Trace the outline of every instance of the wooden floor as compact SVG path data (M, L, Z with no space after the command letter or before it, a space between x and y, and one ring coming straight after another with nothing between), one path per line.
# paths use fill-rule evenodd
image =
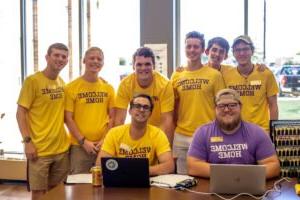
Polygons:
M31 193L27 191L27 189L26 184L22 183L0 183L0 199L3 200L30 200L31 198Z

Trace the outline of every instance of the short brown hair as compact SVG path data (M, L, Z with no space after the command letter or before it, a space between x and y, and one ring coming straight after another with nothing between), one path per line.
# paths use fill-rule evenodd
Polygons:
M93 51L97 51L101 53L100 54L102 55L103 58L104 56L102 49L101 49L98 47L93 46L93 47L88 48L85 53L84 58L91 52Z
M55 43L49 46L47 51L47 55L51 55L52 51L52 49L56 49L63 50L69 52L69 50L67 46L65 44L61 43Z

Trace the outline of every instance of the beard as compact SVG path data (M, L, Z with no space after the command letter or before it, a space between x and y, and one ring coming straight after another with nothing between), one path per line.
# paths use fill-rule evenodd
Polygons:
M220 118L217 117L216 120L218 124L219 128L220 128L225 131L229 131L228 132L232 131L237 128L240 124L241 122L241 118L239 117L235 118L231 121L229 122L225 121Z

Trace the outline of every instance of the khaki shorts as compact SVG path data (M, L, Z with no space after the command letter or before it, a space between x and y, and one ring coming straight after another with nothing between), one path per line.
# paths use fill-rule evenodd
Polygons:
M29 160L28 163L28 174L30 189L33 190L47 190L50 188L55 186L61 182L63 182L66 178L69 172L69 154L70 153L66 152L60 154L48 156L40 157L38 157L38 159L34 161Z
M73 174L86 173L90 173L90 171L91 167L95 166L96 158L97 160L97 155L93 154L88 154L81 146L77 145L71 145L70 152L70 173Z
M187 174L187 154L188 150L193 138L188 136L183 135L183 134L176 133L174 134L173 147L173 154L176 158L177 157L176 163L177 173L180 174Z

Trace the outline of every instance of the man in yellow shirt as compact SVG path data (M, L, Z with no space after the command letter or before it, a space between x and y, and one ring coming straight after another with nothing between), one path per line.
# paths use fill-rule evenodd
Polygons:
M32 199L40 199L44 193L64 180L68 174L69 168L69 159L68 154L69 144L69 140L64 127L64 81L58 76L60 72L66 65L68 61L68 49L64 44L56 43L49 46L46 57L47 65L45 69L34 74L26 78L20 93L18 101L17 116L18 125L23 139L26 157L28 161L28 171L29 183L32 194Z
M248 122L254 123L262 127L265 131L269 132L269 119L274 120L278 119L278 108L277 101L278 87L275 78L273 74L270 70L266 70L262 72L257 72L258 65L254 65L251 61L254 51L254 46L252 41L249 36L243 35L235 39L232 46L233 54L238 64L236 68L231 69L223 75L225 82L227 87L238 91L240 95L243 106L242 111L242 119Z
M166 136L161 129L146 123L152 113L154 104L150 96L143 94L139 94L133 98L130 103L129 113L131 116L131 123L129 124L119 126L111 129L106 136L103 143L102 148L97 160L97 165L100 165L100 157L120 157L143 158L149 158L149 173L151 176L171 173L174 171L174 163L170 147L170 144Z
M70 150L71 170L71 174L85 173L89 173L91 167L94 166L98 152L100 148L104 137L107 132L113 125L113 118L114 112L113 108L114 104L114 91L112 86L102 79L98 77L98 75L104 64L104 56L102 50L97 47L91 47L86 52L83 61L85 65L85 71L83 75L67 85L65 91L66 95L65 110L65 122L71 134L71 146Z
M150 118L148 122L152 125L159 127L167 134L169 141L172 141L173 137L173 119L174 99L174 95L172 86L168 79L159 73L154 71L155 65L155 57L153 51L149 48L144 47L137 49L133 56L133 66L134 72L122 80L119 86L116 99L116 107L115 124L120 125L124 123L126 118L127 110L128 105L131 99L137 94L146 94L150 96L154 102L154 109Z
M171 80L175 93L175 115L174 115L176 126L173 145L173 152L177 159L177 173L183 174L187 174L186 158L187 152L192 139L193 134L197 127L210 122L215 118L214 106L214 98L217 92L225 87L223 79L220 72L208 66L201 63L201 57L205 49L205 44L204 35L192 30L186 35L185 44L185 52L188 60L187 64L182 71L177 71L172 75Z

